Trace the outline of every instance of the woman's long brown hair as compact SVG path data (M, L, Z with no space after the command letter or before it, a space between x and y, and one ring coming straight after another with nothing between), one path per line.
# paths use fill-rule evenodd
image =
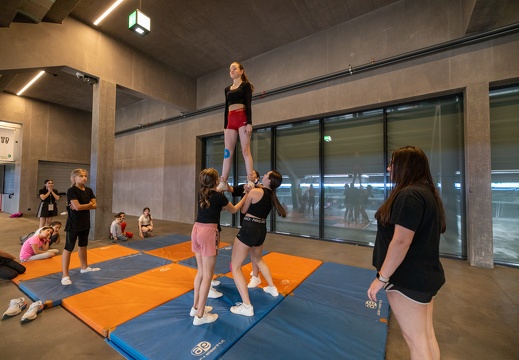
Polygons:
M203 209L210 207L209 198L211 194L211 190L215 188L219 175L216 169L212 168L208 168L201 171L199 178L200 183L199 198L199 206Z
M250 81L249 80L245 72L243 65L240 63L235 61L234 63L238 65L239 69L243 71L242 75L241 76L241 80L245 82L249 82L249 83L251 87L252 91L254 91L254 87Z
M375 214L375 218L383 225L387 226L390 221L392 204L397 196L402 190L415 183L423 183L428 185L436 200L440 213L440 221L441 233L444 233L446 229L445 213L442 201L434 184L430 170L429 163L426 155L420 148L412 146L406 146L393 151L391 162L391 171L392 177L391 181L394 183L394 187L389 196Z
M286 212L284 208L280 203L277 197L276 192L275 190L281 185L282 181L282 176L278 171L274 170L272 170L269 176L271 193L271 201L274 206L275 207L278 214L282 217L286 217Z

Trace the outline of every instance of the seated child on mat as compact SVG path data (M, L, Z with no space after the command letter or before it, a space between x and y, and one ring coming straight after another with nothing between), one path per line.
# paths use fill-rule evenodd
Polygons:
M148 237L152 235L153 227L153 219L150 212L150 208L146 206L143 210L143 214L139 217L138 221L139 225L139 236L142 238Z
M123 212L118 212L120 213L116 214L122 218L121 225L120 223L121 227L122 233L129 238L131 238L133 237L133 233L128 231L125 231L127 224L125 221L125 213Z
M52 221L49 225L52 229L52 231L49 239L50 239L49 247L54 244L59 244L61 240L59 232L63 224L59 221ZM44 227L38 229L34 232L27 236L27 237L23 242L22 240L22 244L29 238L34 235L38 235L43 229Z
M60 251L56 249L49 249L50 243L50 237L53 231L53 227L47 226L49 227L44 227L36 234L27 239L22 246L20 253L20 258L21 262L24 262L32 260L40 260L50 258L55 256Z
M53 231L50 237L50 241L49 246L51 246L54 244L59 244L61 239L60 238L59 230L61 229L62 225L63 224L59 221L52 221L49 225L51 228L52 226Z
M129 240L127 236L123 234L121 226L121 222L123 221L123 217L122 216L118 214L119 215L115 215L115 219L112 223L110 228L110 232L111 236L113 242L125 241Z

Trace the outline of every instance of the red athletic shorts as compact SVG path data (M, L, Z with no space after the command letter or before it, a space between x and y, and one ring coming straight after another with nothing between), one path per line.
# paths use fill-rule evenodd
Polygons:
M240 127L248 125L247 124L247 117L246 113L245 108L241 108L243 109L240 109L229 111L228 116L227 129L232 129L236 131L238 131Z

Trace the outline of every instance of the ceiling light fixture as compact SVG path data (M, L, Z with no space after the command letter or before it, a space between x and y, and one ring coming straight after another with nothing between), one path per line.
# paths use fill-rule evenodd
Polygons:
M17 93L16 95L19 96L26 90L35 82L46 72L42 70Z
M96 26L107 16L118 6L125 0L118 0L113 4L111 5L109 9L104 12L93 24Z
M136 10L132 12L129 16L129 29L134 32L143 37L150 33L150 27L151 21L149 17L143 13L140 9L136 9ZM141 2L139 2L139 8L143 8Z

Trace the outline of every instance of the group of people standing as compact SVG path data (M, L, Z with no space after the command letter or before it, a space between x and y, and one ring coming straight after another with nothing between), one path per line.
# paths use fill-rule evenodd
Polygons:
M241 64L234 62L230 66L229 73L233 83L225 88L224 135L225 150L221 178L215 168L203 169L199 176L200 186L198 198L198 212L191 236L192 250L195 254L198 270L194 282L194 297L193 306L190 312L195 326L215 322L218 317L206 304L214 274L214 268L220 240L220 216L222 209L234 213L241 211L241 227L234 241L231 264L232 274L242 301L231 307L230 311L235 314L245 316L254 316L254 309L247 290L258 285L260 271L268 284L263 290L273 296L279 295L267 265L262 258L262 250L266 235L266 220L273 207L282 218L286 216L285 210L277 198L276 189L282 184L282 175L274 169L266 173L259 184L259 173L253 169L253 161L250 149L250 140L252 133L252 110L251 106L253 86L249 81ZM237 189L231 188L227 181L238 136L240 141L247 174L247 183ZM248 285L242 270L242 266L246 256L250 255L253 267L252 278ZM231 204L222 192L229 190L243 198L235 205Z
M273 296L279 295L267 265L261 257L266 234L266 219L273 208L282 218L287 215L276 195L276 189L282 184L282 175L275 170L268 171L258 184L259 174L253 170L253 162L250 150L250 139L252 132L252 118L251 103L253 87L248 80L241 64L233 62L230 67L230 76L234 83L225 89L226 102L224 122L225 145L222 175L212 168L202 170L199 175L198 212L191 234L192 250L195 254L198 270L194 280L194 300L190 312L195 326L215 322L219 318L206 303L211 287L220 240L220 213L224 210L234 213L239 211L243 214L241 227L234 241L231 264L232 274L242 301L229 309L232 313L244 316L254 316L254 309L247 289L258 286L259 270L269 285L262 290ZM427 157L419 147L405 146L394 151L387 169L394 189L375 214L377 229L372 263L378 273L367 291L368 298L376 303L379 290L385 290L393 313L398 322L413 359L440 360L440 351L433 327L433 314L434 298L446 280L439 256L440 235L446 231L445 214L441 198L433 181ZM93 190L86 186L87 172L83 169L76 169L71 173L72 186L67 192L66 242L62 260L63 274L61 282L64 286L72 283L69 274L70 255L77 241L82 273L101 270L89 266L86 251L90 226L89 210L95 210L97 206ZM243 187L241 200L234 205L221 193L229 189L228 176L238 135L240 139L247 172L247 183ZM60 197L48 181L40 192L42 201L40 217L47 219L58 209L51 205ZM139 222L139 236L144 237L154 229L149 208L145 208ZM242 270L243 262L250 253L254 275L248 285ZM37 240L50 237L52 229L43 225ZM0 271L4 270L4 264L14 261L0 251ZM121 224L120 215L116 220Z
M348 222L354 222L356 223L360 221L364 223L369 223L370 221L366 211L366 207L369 202L369 198L373 196L371 190L372 192L372 186L368 185L365 189L361 184L358 189L352 182L351 185L346 182L344 193L344 204L345 208L344 219Z
M297 197L298 207L299 213L304 214L311 214L315 217L316 194L316 191L313 185L314 184L310 184L308 188L303 192L300 183L297 188Z
M282 176L275 170L269 171L264 175L260 186L251 187L247 184L243 188L245 192L239 202L235 206L217 189L219 182L219 173L213 168L203 169L199 176L200 186L198 198L198 214L191 234L192 250L195 254L198 269L194 282L194 299L190 314L194 317L193 324L200 325L215 322L218 318L218 314L211 313L212 308L206 304L214 274L214 269L220 241L220 217L221 211L226 210L232 213L240 211L244 214L241 227L234 241L231 262L231 268L233 277L242 301L231 307L230 311L236 315L254 316L254 309L247 290L260 284L254 278L259 278L259 270L269 285L262 289L274 297L279 295L267 265L262 258L262 250L266 235L266 219L274 206L280 216L286 217L285 211L277 198L275 190L282 184ZM242 264L249 253L253 266L257 270L252 280L248 285L242 270Z
M376 302L378 291L385 289L392 310L399 324L410 351L412 359L440 360L440 352L433 325L433 314L434 298L446 280L439 256L440 235L446 231L445 214L441 198L433 181L427 156L419 147L405 146L394 151L387 169L393 188L389 196L375 214L377 222L377 232L373 257L373 265L377 270L377 275L369 287L367 294L370 300ZM233 213L240 210L246 215L234 242L231 264L233 278L243 301L229 309L236 314L250 316L254 314L248 294L246 281L241 269L245 257L250 253L253 265L258 267L270 284L264 290L275 296L269 269L261 259L261 250L266 234L265 220L273 206L282 217L287 215L277 199L275 190L282 182L281 174L273 170L264 175L261 187L245 186L246 194L236 205L232 205L220 192L228 189L227 179L236 141L239 135L249 181L253 170L253 163L250 151L250 138L252 134L252 116L251 103L253 87L248 80L241 64L233 62L230 67L230 76L234 83L225 89L224 133L225 145L222 176L218 185L218 173L213 169L203 170L200 175L200 184L198 216L192 233L192 248L196 255L198 271L195 281L195 296L191 313L194 317L193 324L198 325L214 322L218 318L205 303L210 289L219 240L219 215L223 208ZM356 189L354 185L348 189L356 191L357 199L348 199L349 190L345 188L346 218L357 222L360 214L365 222L369 220L364 208L371 189ZM354 175L360 176L362 171L359 166Z

